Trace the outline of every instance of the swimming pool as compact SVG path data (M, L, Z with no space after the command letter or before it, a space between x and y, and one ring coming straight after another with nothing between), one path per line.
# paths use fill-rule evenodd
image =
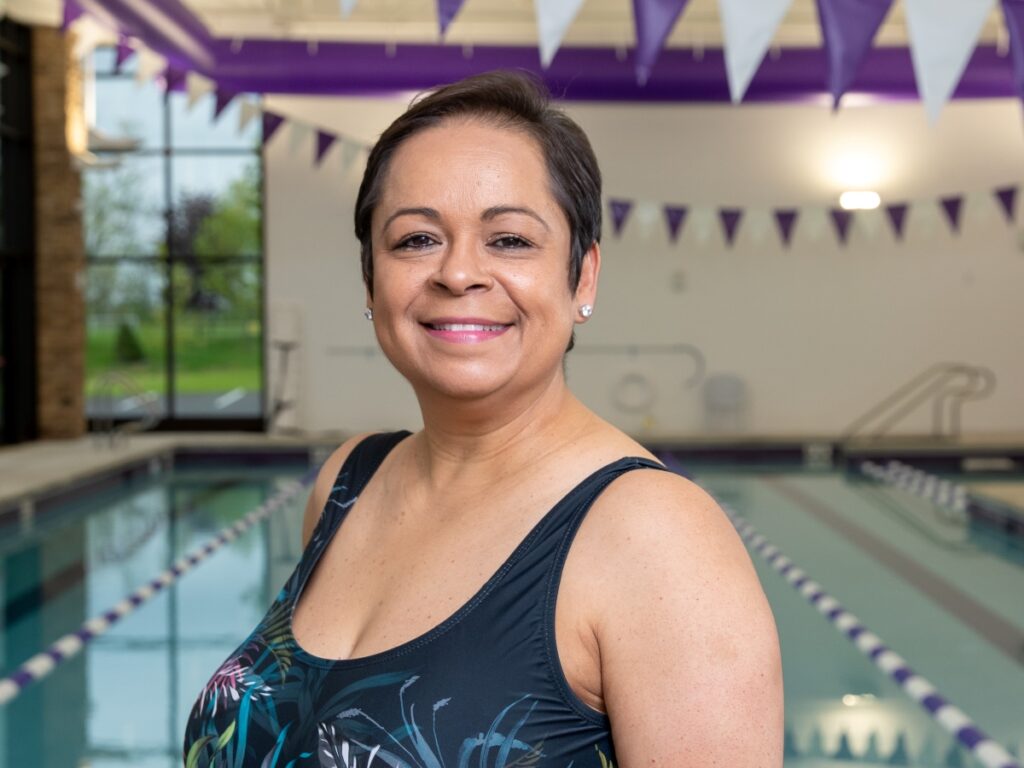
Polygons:
M689 463L689 470L744 524L763 536L762 550L773 545L820 585L820 591L855 615L874 633L996 740L1016 751L1024 745L1024 555L1020 540L902 492L838 472ZM210 674L259 619L300 556L300 517L305 496L302 492L195 567L0 708L0 765L4 767L131 766L162 768L180 765L181 733L193 699ZM59 637L106 610L303 473L301 466L176 470L134 479L115 489L52 510L29 527L11 526L0 531L0 593L4 608L0 650L0 678ZM816 605L789 580L756 551L752 555L779 624L786 684L787 766L871 765L972 766L982 764L822 614L823 596Z

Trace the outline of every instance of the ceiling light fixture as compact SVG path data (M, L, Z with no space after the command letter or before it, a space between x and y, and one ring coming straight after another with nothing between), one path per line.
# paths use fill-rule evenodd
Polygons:
M850 190L842 193L839 198L840 206L845 210L872 210L878 208L880 204L880 197L878 193L873 191L862 191Z

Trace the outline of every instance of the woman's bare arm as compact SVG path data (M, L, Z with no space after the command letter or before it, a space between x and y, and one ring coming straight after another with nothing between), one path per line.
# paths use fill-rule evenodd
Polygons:
M723 512L707 494L685 479L665 473L637 471L618 479L599 500L598 534L607 541L599 581L601 611L594 624L600 650L603 692L620 768L729 766L739 768L780 768L783 754L783 688L780 654L773 616L743 544Z

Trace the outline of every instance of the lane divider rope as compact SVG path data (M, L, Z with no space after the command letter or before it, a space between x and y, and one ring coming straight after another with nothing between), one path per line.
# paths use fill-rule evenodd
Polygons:
M853 614L847 610L761 534L739 514L723 504L723 509L744 541L755 551L859 650L873 662L875 666L895 681L908 696L921 705L933 720L955 737L957 741L987 768L1023 768L1006 748L987 735L971 718L941 695L932 683L913 671L902 657L886 646L880 637L871 631Z
M863 461L860 465L861 472L872 479L898 488L923 498L937 505L961 513L967 513L969 505L969 496L967 488L963 485L937 476L895 460L891 460L885 466L871 461Z
M50 674L57 666L78 654L88 643L107 632L110 628L223 547L283 506L314 481L318 469L313 469L300 479L283 484L279 492L203 543L181 557L157 576L141 586L108 610L84 622L77 631L61 636L45 650L32 656L9 675L0 680L0 706L6 705L22 692L25 688Z

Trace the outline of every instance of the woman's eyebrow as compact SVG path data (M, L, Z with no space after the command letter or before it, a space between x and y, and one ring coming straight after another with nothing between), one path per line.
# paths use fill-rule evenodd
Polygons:
M531 217L538 221L546 230L550 231L550 228L545 220L537 213L533 210L527 207L513 206L495 206L485 210L481 216L481 220L488 221L504 214L517 213L526 215Z
M402 208L397 210L388 217L384 223L383 229L385 229L390 225L392 221L399 217L406 215L412 215L421 216L435 221L439 221L441 217L437 210L429 207L414 207L410 208Z

